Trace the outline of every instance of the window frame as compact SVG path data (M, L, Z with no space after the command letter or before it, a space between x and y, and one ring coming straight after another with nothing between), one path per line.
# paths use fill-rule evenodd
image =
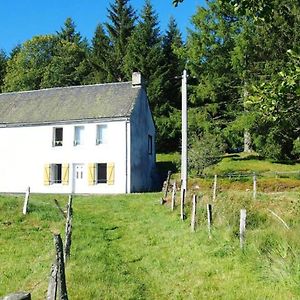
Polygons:
M106 136L107 136L108 125L106 124L97 124L96 127L96 145L102 145L107 144L107 140ZM103 133L104 131L104 135Z
M53 127L53 131L52 144L53 147L59 147L63 146L63 127ZM57 131L60 130L61 130L61 140L58 140L58 135Z
M85 126L81 125L77 125L79 126L74 126L74 133L73 146L79 146L84 145L84 140L83 136L85 128ZM78 131L79 135L76 134ZM79 138L79 139L76 138L80 137ZM79 130L80 129L82 130Z

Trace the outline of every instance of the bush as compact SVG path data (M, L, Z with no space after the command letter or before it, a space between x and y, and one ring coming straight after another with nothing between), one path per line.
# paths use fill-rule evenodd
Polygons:
M293 148L292 153L295 157L296 159L300 159L300 138L296 138L298 139L294 140L293 144Z
M219 135L215 135L210 133L204 133L200 138L195 136L192 140L189 151L189 166L190 170L198 175L202 174L204 169L209 166L215 164L221 160L225 150L225 146L222 140Z

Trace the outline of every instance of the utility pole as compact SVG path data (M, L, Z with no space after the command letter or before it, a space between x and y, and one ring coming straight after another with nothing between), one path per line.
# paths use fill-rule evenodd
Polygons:
M181 177L182 187L186 192L187 190L187 123L188 119L187 112L187 71L185 70L183 71L182 80L182 137L181 158Z

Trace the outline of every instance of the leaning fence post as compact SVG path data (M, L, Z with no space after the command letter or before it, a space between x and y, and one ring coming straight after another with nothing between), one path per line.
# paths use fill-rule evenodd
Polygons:
M211 204L207 204L207 216L208 226L208 230L209 238L211 238L211 228L213 220L212 219L212 206Z
M57 283L58 267L56 261L51 267L50 277L48 286L47 297L46 299L49 300L56 300L57 292Z
M54 234L54 240L56 251L56 261L58 268L58 274L57 278L58 282L58 287L59 299L62 300L68 300L67 289L66 285L65 272L65 268L63 250L63 245L62 240L60 234Z
M195 195L193 195L192 208L191 224L191 228L192 232L195 232L196 224L196 219L197 203L197 196Z
M214 179L213 192L213 201L217 200L216 199L217 184L217 175L214 175Z
M73 215L72 202L72 195L69 195L69 199L67 209L67 215L65 231L65 251L64 262L66 263L70 256L71 241L72 233L72 219Z
M185 195L186 197L185 192L186 192L184 188L182 186L181 191L181 220L184 220L185 218L184 208L185 202L184 204L185 200Z
M171 171L168 171L168 173L166 181L165 190L163 198L162 197L161 201L162 206L167 200L168 189L170 182L171 175Z
M240 248L242 249L244 248L245 240L246 223L246 209L241 209L240 212Z
M174 211L175 206L176 190L176 181L174 181L172 191L171 207L171 210Z
M28 187L25 194L23 209L23 214L26 215L28 211L28 205L30 194L30 187Z
M255 172L253 175L253 199L255 200L256 199L257 189L257 180Z

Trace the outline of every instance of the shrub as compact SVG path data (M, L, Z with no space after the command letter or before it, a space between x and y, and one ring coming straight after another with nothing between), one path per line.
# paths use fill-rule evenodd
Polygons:
M225 146L222 140L219 135L215 135L210 133L206 133L199 137L193 137L189 151L189 166L190 170L198 175L202 175L204 168L209 166L215 164L220 161L225 150Z

